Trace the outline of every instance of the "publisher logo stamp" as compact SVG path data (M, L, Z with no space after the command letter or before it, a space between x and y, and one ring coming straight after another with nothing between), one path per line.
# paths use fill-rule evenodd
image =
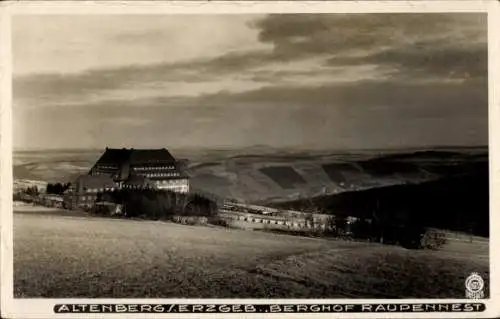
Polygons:
M481 276L477 273L471 273L467 278L465 281L466 295L467 298L472 299L479 299L484 298L484 281Z

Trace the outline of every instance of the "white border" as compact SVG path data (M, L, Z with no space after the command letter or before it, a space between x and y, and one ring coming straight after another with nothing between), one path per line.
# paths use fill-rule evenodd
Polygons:
M10 14L77 14L81 15L92 14L183 14L250 14L273 13L350 13L421 12L486 12L493 7L494 0L463 0L453 1L449 0L439 1L430 0L426 1L400 1L396 0L388 1L191 1L100 1L96 2L90 1L25 1L15 2L11 1L5 2L9 9Z
M12 129L12 79L11 46L10 17L9 12L0 5L0 102L0 190L0 210L1 214L0 231L1 240L0 251L1 272L0 309L0 316L4 316L6 309L8 313L9 303L12 299L12 289L8 289L13 286L13 257L12 204L12 195L8 196L8 192L12 193Z
M500 96L499 92L500 68L500 1L474 1L310 1L306 2L276 1L233 1L229 2L223 1L206 2L202 1L146 2L128 2L124 1L108 2L57 1L11 2L0 3L0 79L1 83L0 100L0 151L1 157L0 166L1 250L1 316L8 318L45 318L54 317L52 310L55 303L202 303L227 303L231 304L246 303L324 303L381 303L470 302L470 300L440 299L421 300L417 299L395 300L372 299L290 300L247 299L243 300L219 299L215 300L173 299L13 299L12 202L12 137L11 82L12 78L10 16L21 14L199 14L306 13L323 13L327 12L348 13L415 12L488 12L489 96L490 197L490 299L483 302L487 305L487 311L482 313L362 313L358 314L350 313L337 314L329 313L317 313L314 317L323 318L339 317L358 318L378 317L391 318L437 318L463 318L473 316L479 318L500 317L500 278L497 271L500 254L498 250L500 238L493 229L500 224L499 215L491 213L499 207L500 193L500 181L498 177L500 166L500 151L497 139L500 127L493 125L500 122ZM141 318L162 317L177 317L181 314L124 314L119 317ZM74 314L56 315L59 317L86 318L117 317L110 314ZM240 314L230 315L224 313L223 317L261 318L261 314ZM210 317L217 318L222 314L182 314L186 318ZM272 316L291 316L284 314L273 314Z

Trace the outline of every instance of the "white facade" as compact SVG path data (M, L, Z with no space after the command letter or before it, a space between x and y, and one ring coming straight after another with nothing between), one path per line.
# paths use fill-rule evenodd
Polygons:
M174 192L183 193L188 193L189 191L189 180L187 179L171 179L169 180L159 180L155 182L155 184L158 189L165 190L169 190Z

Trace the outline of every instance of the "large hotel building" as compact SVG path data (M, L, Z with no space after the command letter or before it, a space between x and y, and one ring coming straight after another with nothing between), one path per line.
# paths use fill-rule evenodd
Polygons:
M69 190L69 194L72 199L72 206L83 207L89 207L96 200L98 192L108 191L121 188L142 188L147 187L183 193L189 192L189 180L187 175L183 171L180 164L170 153L167 149L119 149L107 148L91 169L87 175L82 175L73 182Z

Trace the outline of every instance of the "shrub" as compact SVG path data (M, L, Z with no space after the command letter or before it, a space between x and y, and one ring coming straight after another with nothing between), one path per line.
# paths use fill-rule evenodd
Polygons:
M396 230L397 241L399 242L402 247L409 249L418 249L422 248L421 241L423 233L423 229L419 227L413 227L407 224L406 227L401 227L395 228Z
M208 221L207 217L201 216L173 216L171 221L185 225L203 225L207 224Z
M94 214L108 216L110 216L112 212L109 206L105 205L94 205L92 208L91 212Z
M366 240L372 237L373 230L372 229L371 224L367 221L363 219L360 219L355 221L352 225L351 229L353 238L362 239Z
M37 186L36 185L32 187L27 187L24 191L25 194L28 195L33 196L35 197L39 195L39 191Z
M210 224L217 226L227 227L231 227L231 224L227 220L222 218L218 216L211 216L213 217L209 217L208 222Z
M347 235L348 231L348 226L347 219L344 215L340 214L336 215L332 215L328 218L326 224L327 222L326 228L324 232L324 234L332 237L343 237Z
M434 229L427 229L424 233L421 240L421 244L422 248L428 249L437 250L443 247L447 242L446 234L442 231Z
M217 206L215 202L209 199L198 194L194 194L188 198L187 203L184 208L181 214L187 216L213 216L217 214Z
M13 194L13 201L22 201L23 198L20 192L17 192Z
M99 199L109 201L118 204L122 204L127 217L142 217L155 220L163 220L172 219L173 216L214 216L218 214L217 205L215 201L198 194L184 194L168 191L164 191L152 189L144 189L136 190L125 189L106 192L99 195Z
M54 184L48 183L46 187L46 192L47 194L51 194L62 195L71 185L71 183L62 184L60 183L56 183Z

